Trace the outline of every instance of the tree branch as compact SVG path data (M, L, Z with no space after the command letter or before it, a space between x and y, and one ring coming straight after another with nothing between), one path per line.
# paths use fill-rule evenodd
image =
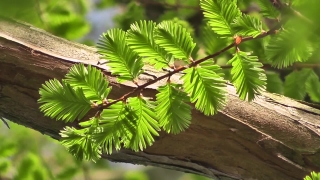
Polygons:
M301 179L312 170L319 171L320 141L319 126L320 110L281 96L265 93L261 94L252 102L241 101L238 97L233 86L228 85L228 104L224 109L214 116L206 116L193 109L192 116L192 123L186 131L177 135L168 134L161 132L154 145L141 152L133 152L129 150L122 150L109 155L103 155L103 158L113 161L150 165L199 174L218 179ZM132 82L117 83L106 65L97 65L100 60L96 50L83 45L73 43L46 33L34 27L0 18L0 116L22 125L32 128L55 139L60 139L59 132L65 126L76 126L77 122L66 124L60 121L55 121L43 116L37 103L39 96L38 90L45 81L54 78L61 79L68 71L71 66L76 63L81 63L93 65L103 69L112 87L110 98L116 99L137 88ZM157 88L166 82L159 81L145 88L144 94L151 97L155 96ZM154 70L149 67L145 67L145 71L158 77L166 74ZM138 84L144 84L149 81L148 77L140 77ZM171 77L172 81L179 82L179 75L175 74Z

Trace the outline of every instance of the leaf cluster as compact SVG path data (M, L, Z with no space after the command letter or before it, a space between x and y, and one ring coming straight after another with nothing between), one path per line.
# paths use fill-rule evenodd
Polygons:
M226 51L224 64L230 67L229 73L231 82L235 87L237 93L241 99L251 101L261 92L266 89L270 92L283 93L290 97L301 99L308 94L313 101L320 102L320 84L318 75L311 69L298 69L286 76L284 84L277 73L267 72L263 68L266 61L274 68L285 68L293 65L298 62L307 62L317 48L316 43L309 38L311 33L307 33L306 28L294 29L292 25L297 22L284 23L282 29L267 29L260 18L278 18L280 12L272 6L264 1L258 1L262 17L258 17L248 14L243 14L235 0L201 0L199 5L203 11L205 18L202 29L202 42L196 44L193 36L182 22L177 20L157 22L142 20L134 22L125 30L118 28L112 29L103 34L98 44L98 51L107 62L111 72L119 82L130 81L136 84L136 89L116 100L109 97L111 89L107 80L101 71L91 66L86 67L80 64L73 66L70 71L61 82L55 79L47 81L40 90L40 109L45 115L55 119L69 122L80 120L80 128L67 127L61 132L62 142L70 152L80 159L98 159L102 153L111 153L124 147L137 151L143 150L148 146L152 145L161 130L170 133L177 134L187 129L191 123L191 115L192 105L205 115L214 115L227 104L226 75L216 59L212 59ZM145 84L139 84L139 78L149 66L165 73ZM144 96L144 90L148 85L164 79L165 83L157 89L156 99ZM252 40L251 48L257 45L262 48L263 54L256 54L250 50L250 46L243 47L242 42ZM203 49L211 55L195 60L199 49ZM85 117L91 109L96 110L96 115L91 118ZM173 81L171 76L178 73L183 74L178 81ZM264 42L256 39L275 34ZM299 38L291 38L298 34ZM177 61L182 62L178 66Z

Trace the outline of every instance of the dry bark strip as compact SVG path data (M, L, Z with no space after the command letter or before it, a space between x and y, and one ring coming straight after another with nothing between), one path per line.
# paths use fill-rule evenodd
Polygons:
M232 85L228 85L228 105L216 115L208 117L195 110L192 112L193 120L189 129L178 135L172 135L161 133L154 144L143 152L134 152L127 150L122 150L111 155L103 155L103 158L113 161L157 166L199 174L218 179L301 179L312 170L320 172L320 140L319 133L320 109L316 107L311 107L281 96L264 93L251 103L239 100ZM55 139L59 139L59 132L66 124L47 118L39 111L37 101L39 97L38 90L42 83L52 78L61 79L72 65L78 62L95 65L100 61L95 49L59 38L26 24L5 19L0 19L0 115L14 122L34 129ZM131 91L135 86L131 83L117 84L108 71L108 67L100 64L98 67L104 70L113 87L110 98L118 98L125 93ZM154 96L156 92L155 88L164 83L159 82L146 89L145 95ZM152 71L149 66L145 71L159 77L160 73ZM145 82L152 77L147 76L141 77L139 83Z

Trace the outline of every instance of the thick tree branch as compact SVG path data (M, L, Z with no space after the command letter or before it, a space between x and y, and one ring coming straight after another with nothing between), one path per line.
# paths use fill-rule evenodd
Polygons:
M300 179L312 170L319 171L320 167L319 159L320 155L319 149L320 145L319 128L320 110L299 103L287 98L266 93L258 96L256 100L251 103L239 100L232 85L228 85L228 103L224 110L220 111L217 115L208 117L194 109L192 124L189 129L178 135L171 135L161 132L154 145L148 148L143 152L136 153L128 150L122 150L111 155L103 155L103 157L112 161L138 164L151 165L200 174L219 179ZM42 83L51 78L61 79L72 65L79 62L86 64L91 64L105 70L106 75L113 87L111 98L116 99L133 90L136 86L131 82L126 82L122 84L117 84L109 73L107 65L97 65L100 60L94 49L64 40L27 25L2 19L0 19L0 115L14 122L34 129L59 140L59 131L67 124L47 118L39 111L37 101L39 97L38 90ZM151 85L144 91L144 95L155 96L156 88L165 82L160 81ZM144 84L150 80L149 76L141 76L138 84ZM159 77L164 74L152 70L149 66L146 71ZM174 76L170 79L179 82L179 76ZM75 123L67 125L78 125Z

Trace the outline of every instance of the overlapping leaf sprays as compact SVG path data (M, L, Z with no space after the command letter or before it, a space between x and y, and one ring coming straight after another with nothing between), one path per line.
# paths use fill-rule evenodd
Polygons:
M204 30L207 36L215 36L231 44L224 48L202 59L195 60L191 57L196 46L189 32L182 26L172 21L164 21L158 24L151 21L140 21L131 25L129 30L113 29L103 34L98 45L99 52L107 60L112 74L117 76L118 82L127 81L133 81L137 86L134 90L118 99L110 99L108 96L111 89L106 79L100 71L93 67L79 64L72 67L70 71L62 81L52 80L46 82L40 90L40 96L41 109L45 115L58 120L71 121L78 119L85 120L80 123L81 128L67 127L61 132L62 142L75 156L81 159L98 159L102 153L110 153L123 147L137 151L142 150L153 144L154 138L161 129L169 133L177 134L187 129L191 122L191 103L195 105L196 109L207 115L213 115L226 105L226 81L219 65L213 63L212 58L230 49L234 50L233 57L227 62L232 66L231 73L231 79L241 99L253 100L256 94L265 89L266 81L266 76L257 56L253 56L250 52L243 52L238 46L240 42L260 37L264 37L270 33L263 30L260 20L250 15L242 14L238 8L235 0L201 0L200 5L206 18L207 26ZM139 84L137 80L145 64L151 64L158 70L173 68L170 72L144 84ZM144 96L143 90L149 85L165 78L167 83L157 89L156 100ZM171 76L179 72L185 73L180 79L183 84L178 84L170 80ZM263 13L268 17L273 17L276 13L267 6L262 6ZM91 107L97 110L96 115L89 120L83 119ZM187 65L174 68L174 60L181 60ZM209 41L205 41L204 45L212 46ZM132 96L138 92L139 96Z

